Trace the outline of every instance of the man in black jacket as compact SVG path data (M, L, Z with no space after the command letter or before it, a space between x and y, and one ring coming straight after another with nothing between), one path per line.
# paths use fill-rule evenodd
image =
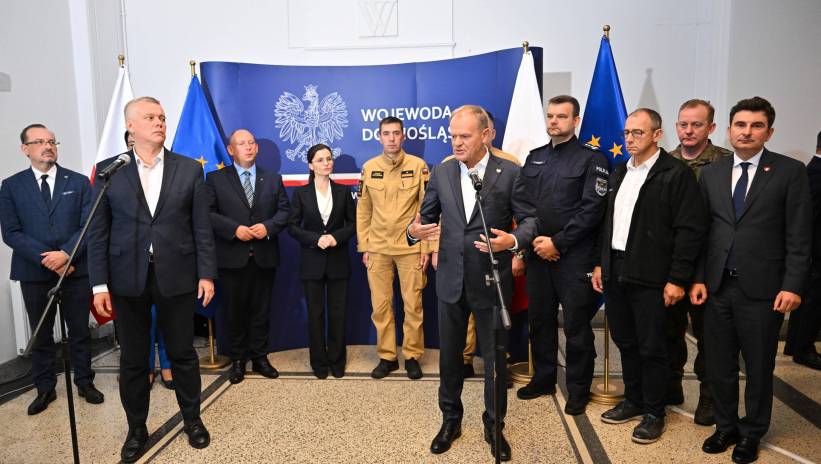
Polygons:
M609 179L608 206L601 234L602 246L599 266L595 267L592 280L594 289L605 294L605 303L612 336L621 353L626 398L614 408L602 414L602 421L609 423L622 423L644 416L633 432L632 441L639 443L651 443L657 441L664 429L664 398L669 369L665 336L666 310L685 296L685 288L692 282L696 259L705 233L706 217L694 174L686 165L657 146L662 134L660 115L652 109L640 108L629 115L625 123L624 137L631 159L615 168Z
M280 175L261 168L255 164L258 148L255 138L248 130L240 129L231 133L228 148L234 164L221 170L209 172L206 181L210 195L210 221L214 231L220 282L226 303L232 367L229 373L229 381L234 384L244 381L247 360L252 360L252 370L268 378L278 378L278 372L267 360L270 299L279 257L278 233L286 226L290 211L290 205Z

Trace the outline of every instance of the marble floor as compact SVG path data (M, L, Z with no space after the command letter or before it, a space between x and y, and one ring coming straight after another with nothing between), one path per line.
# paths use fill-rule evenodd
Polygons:
M251 375L238 386L227 382L225 371L202 372L203 399L202 418L212 434L211 446L199 451L188 446L174 394L158 383L153 386L149 420L150 448L140 462L165 463L207 463L223 461L235 463L398 463L425 462L448 463L493 462L482 435L482 379L467 379L462 397L465 408L463 434L444 455L431 455L428 447L442 420L435 400L438 386L438 351L429 349L421 361L425 378L411 382L401 368L384 380L372 380L369 374L377 360L372 346L350 346L345 378L318 380L311 375L304 349L269 354L269 359L282 375L273 380ZM514 389L508 391L509 405L505 433L512 446L513 463L650 463L731 462L730 453L709 456L700 451L701 442L712 433L712 428L694 425L691 418L699 395L691 359L685 370L685 404L668 408L667 430L660 441L650 445L636 445L629 440L634 423L615 425L603 424L598 417L608 407L591 403L583 416L563 415L566 391L528 401L517 400ZM821 375L779 355L776 365L775 400L772 425L761 451L759 463L821 462ZM57 386L58 398L45 412L29 418L25 410L35 394L32 389L0 403L0 463L71 463L71 448L64 383L61 376ZM117 350L112 349L95 357L96 386L107 395L103 405L90 405L81 400L75 402L81 462L116 463L127 429L117 390ZM611 345L611 373L619 379L618 350ZM603 353L602 331L597 330L597 352ZM596 365L597 375L604 369L601 354ZM477 371L482 369L481 359L475 360Z

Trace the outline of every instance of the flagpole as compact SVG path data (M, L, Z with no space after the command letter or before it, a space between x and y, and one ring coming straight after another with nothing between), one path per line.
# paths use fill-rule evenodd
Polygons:
M190 60L189 63L190 67L191 77L193 77L197 75L196 72L196 61L192 60Z
M511 381L521 384L528 384L534 376L534 372L532 354L532 348L530 342L530 338L528 333L528 362L519 362L509 366L509 373ZM529 41L523 41L522 44L523 50L523 54L527 54L530 53L529 48Z
M624 397L624 385L621 380L611 379L609 370L610 366L610 352L609 347L610 343L609 328L607 317L607 309L605 305L603 321L604 341L604 369L603 382L593 384L591 390L591 395L590 400L595 403L607 405L613 405L619 403ZM611 25L605 24L603 27L604 36L609 42Z

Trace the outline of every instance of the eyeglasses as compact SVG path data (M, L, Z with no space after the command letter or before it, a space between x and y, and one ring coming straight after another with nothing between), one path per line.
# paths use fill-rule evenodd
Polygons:
M632 135L634 139L635 138L637 139L643 137L643 136L646 132L640 129L635 129L633 130L625 130L623 131L623 135L625 139L629 136Z
M35 140L23 143L28 146L34 145L35 146L40 146L45 144L50 145L56 147L60 145L60 142L59 142L55 140L49 140L37 139Z

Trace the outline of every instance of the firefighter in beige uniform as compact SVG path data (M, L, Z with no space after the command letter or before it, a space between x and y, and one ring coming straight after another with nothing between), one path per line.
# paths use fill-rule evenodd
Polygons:
M422 372L418 361L424 351L422 292L426 284L426 270L430 256L429 245L424 242L409 247L405 234L406 225L411 223L419 211L429 175L428 166L421 158L405 153L401 146L404 139L402 120L388 116L380 122L379 133L380 142L383 146L383 153L365 162L359 182L357 213L358 252L363 253L363 262L366 266L373 310L372 318L377 334L377 353L381 361L372 372L372 378L382 378L398 368L395 324L393 310L393 290L394 268L398 274L404 307L403 340L402 348L407 376L412 379L422 378Z

